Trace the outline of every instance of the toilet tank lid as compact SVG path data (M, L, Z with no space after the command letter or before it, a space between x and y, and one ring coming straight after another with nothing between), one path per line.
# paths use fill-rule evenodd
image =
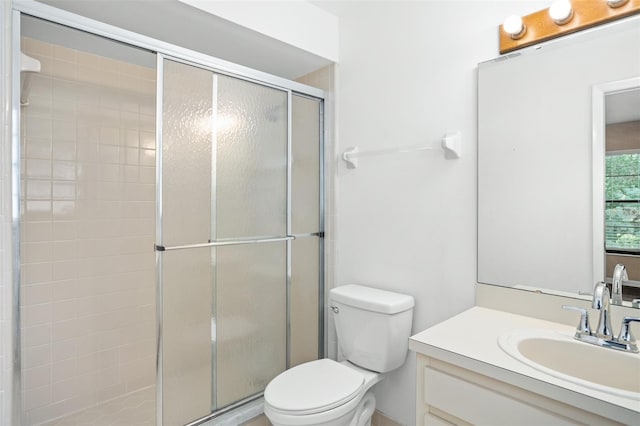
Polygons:
M396 314L410 309L414 307L414 298L411 296L374 288L352 284L337 287L330 290L330 300L357 308L385 314Z

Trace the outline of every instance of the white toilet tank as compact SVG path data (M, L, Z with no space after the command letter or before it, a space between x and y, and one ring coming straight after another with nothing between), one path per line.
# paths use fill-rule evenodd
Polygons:
M330 290L329 303L333 312L340 350L347 360L356 365L366 369L383 373L396 369L404 363L408 352L408 341L411 332L414 298L410 296L358 285L345 285Z

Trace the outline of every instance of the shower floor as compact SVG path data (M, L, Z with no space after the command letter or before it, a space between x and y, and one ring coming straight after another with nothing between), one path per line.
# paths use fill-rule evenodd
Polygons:
M43 426L155 426L156 402L155 387L150 387L127 395L67 416L41 424Z

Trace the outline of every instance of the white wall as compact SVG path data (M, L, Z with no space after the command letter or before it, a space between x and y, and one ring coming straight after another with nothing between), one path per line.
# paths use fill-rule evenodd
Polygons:
M235 23L270 37L332 61L338 61L338 21L335 16L304 0L292 1L229 1L177 0L179 1Z
M339 155L347 148L356 145L362 150L429 144L437 145L445 132L462 131L462 159L445 161L442 151L428 151L362 158L358 169L349 171L338 158L337 195L337 249L336 283L340 285L357 282L413 295L416 299L413 331L417 332L458 313L474 304L474 287L476 280L476 63L498 56L498 25L511 13L527 14L546 6L540 3L471 1L465 2L440 1L436 2L370 2L318 3L340 17L340 63L337 69L337 151ZM415 424L415 358L411 355L404 367L388 376L377 388L378 410L405 425Z

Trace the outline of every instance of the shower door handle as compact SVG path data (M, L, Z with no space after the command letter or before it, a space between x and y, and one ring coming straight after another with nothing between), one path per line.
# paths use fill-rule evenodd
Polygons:
M187 249L198 248L213 247L230 246L235 245L256 244L286 241L294 240L296 236L290 236L260 238L258 239L233 240L229 241L212 241L205 243L192 244L188 245L172 246L155 245L155 251L165 251Z

